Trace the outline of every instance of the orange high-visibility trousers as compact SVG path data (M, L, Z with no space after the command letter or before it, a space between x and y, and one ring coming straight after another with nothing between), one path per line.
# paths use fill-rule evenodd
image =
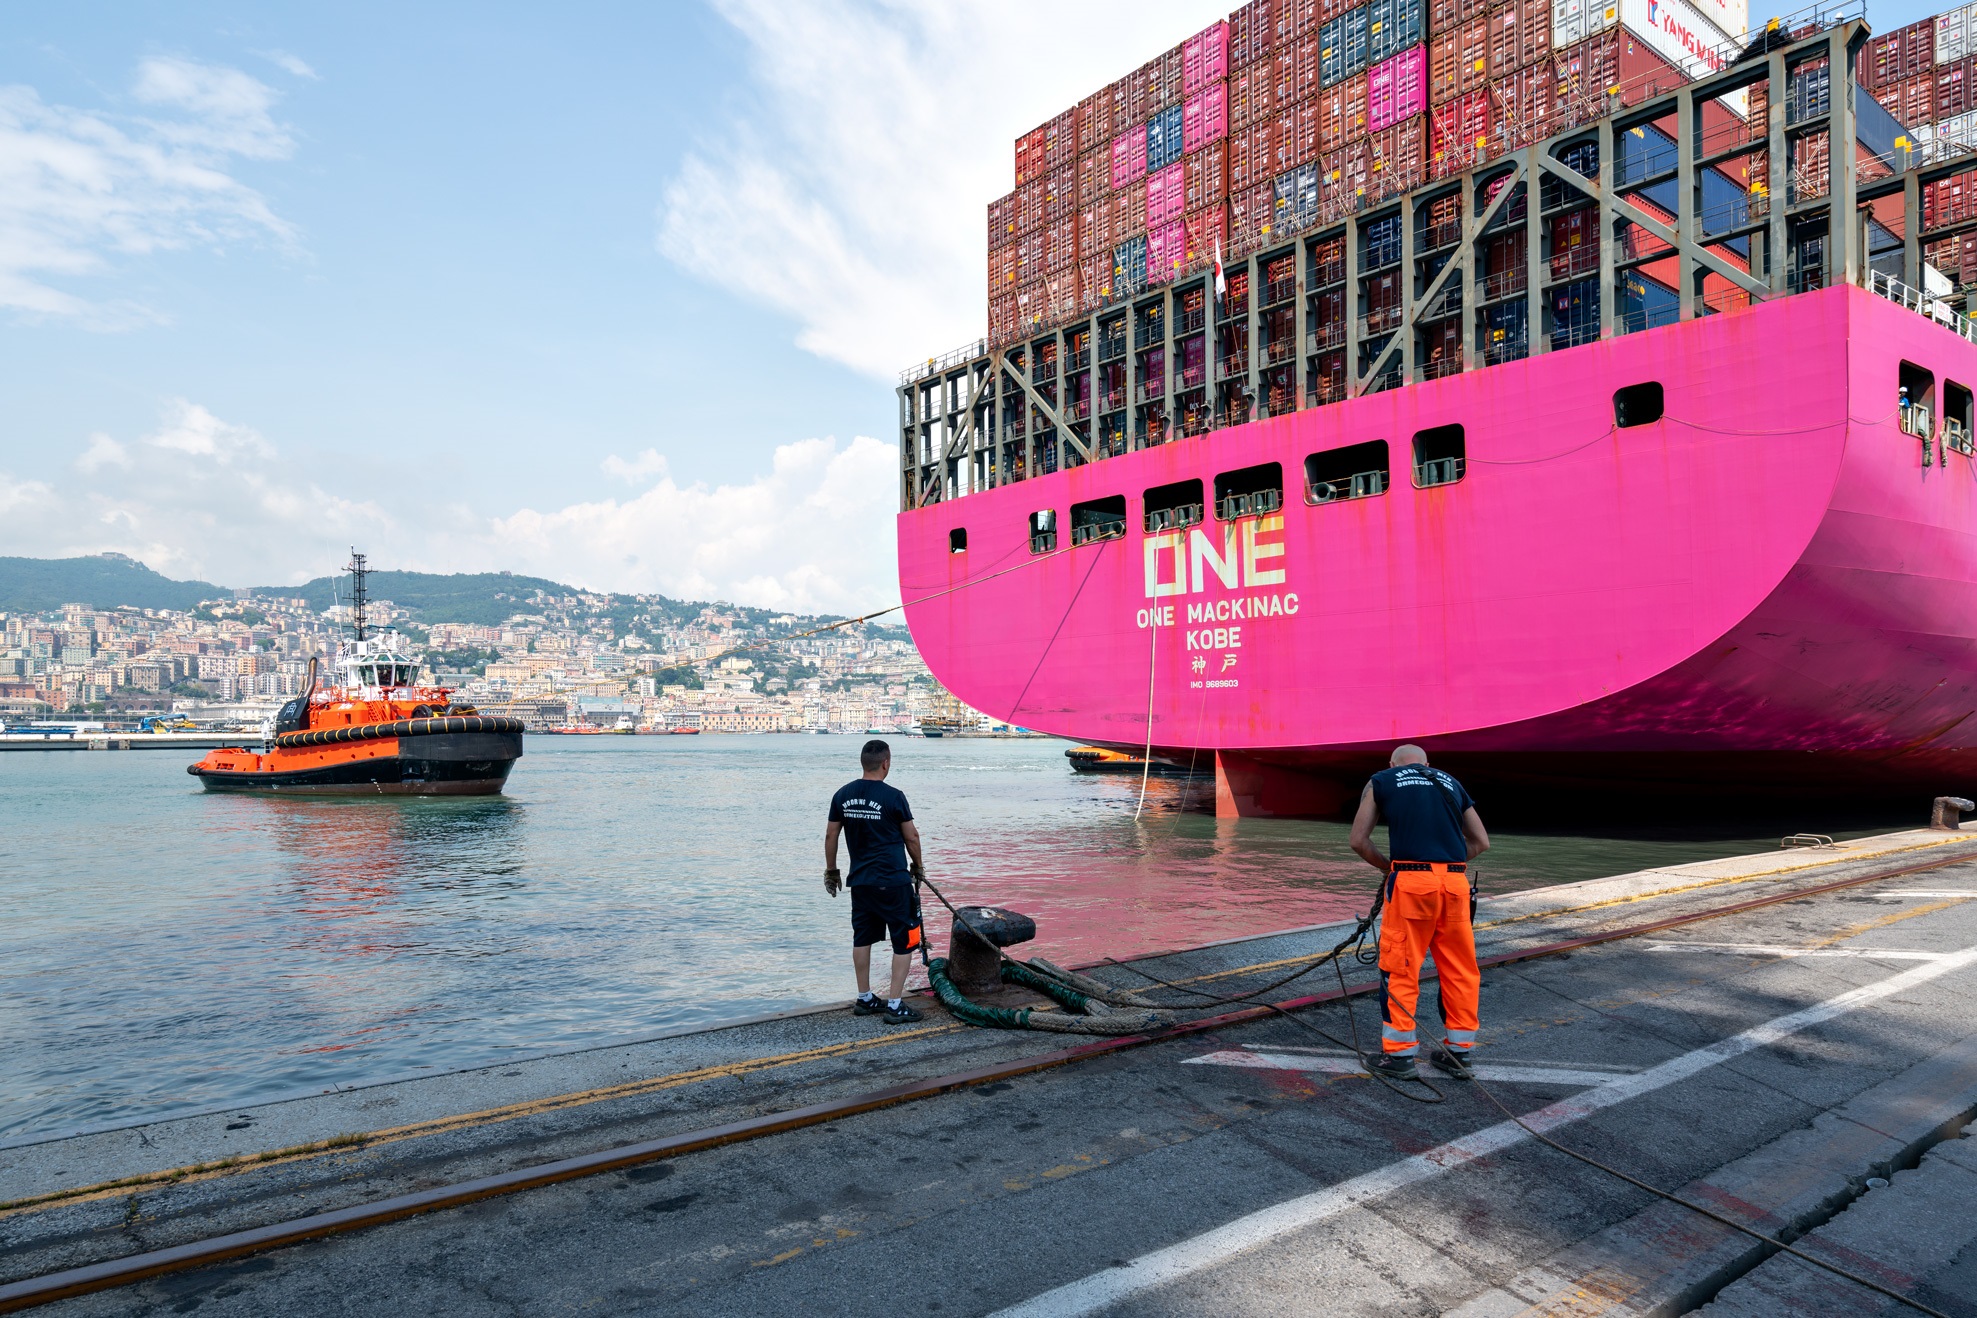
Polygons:
M1418 1050L1415 1016L1424 957L1432 954L1437 969L1445 1048L1462 1053L1473 1047L1478 1026L1480 975L1474 948L1471 893L1464 865L1399 862L1388 874L1379 945L1384 1052L1413 1056Z

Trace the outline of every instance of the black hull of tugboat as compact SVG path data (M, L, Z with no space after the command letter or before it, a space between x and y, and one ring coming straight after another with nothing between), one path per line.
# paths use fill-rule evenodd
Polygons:
M266 768L253 771L230 771L189 766L187 772L201 779L207 790L277 792L290 794L464 796L499 794L522 748L522 734L474 732L403 736L396 738L395 754L376 754L294 769Z

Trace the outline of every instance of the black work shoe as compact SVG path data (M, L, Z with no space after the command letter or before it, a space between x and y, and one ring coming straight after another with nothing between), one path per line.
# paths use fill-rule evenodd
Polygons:
M882 1001L877 1005L884 1022L888 1024L901 1024L921 1019L921 1014L902 1000L896 1007Z
M863 1016L883 1013L886 1005L884 1000L874 996L868 998L862 997L855 999L852 1008L854 1014Z
M1465 1054L1442 1048L1435 1048L1431 1052L1429 1061L1438 1069L1450 1077L1459 1080L1473 1080L1473 1070L1470 1062Z
M1400 1054L1384 1054L1379 1061L1370 1064L1366 1067L1370 1073L1378 1077L1400 1080L1414 1080L1419 1078L1415 1060L1412 1055Z

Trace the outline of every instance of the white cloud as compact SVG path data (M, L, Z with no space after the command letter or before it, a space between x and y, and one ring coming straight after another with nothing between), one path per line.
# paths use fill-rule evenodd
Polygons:
M331 467L320 474L282 456L257 429L220 418L199 403L171 399L156 430L126 443L101 433L89 436L66 483L17 480L0 471L0 553L52 558L116 550L169 575L235 586L291 584L332 571L353 544L380 566L440 572L508 569L598 589L649 592L817 612L864 612L897 600L893 536L894 450L876 439L808 439L778 447L768 471L744 483L680 485L657 449L602 464L607 475L653 483L636 495L488 514L459 504L433 504L428 490L380 486L363 472Z
M292 75L312 80L319 80L320 76L311 66L297 56L283 50L268 50L254 52Z
M606 457L600 466L608 475L628 483L640 484L654 477L665 475L669 471L667 459L653 448L647 448L628 461L614 454Z
M980 337L986 326L986 204L1013 187L1013 139L1213 20L1213 15L1179 0L1067 5L1036 0L955 0L932 6L900 0L715 0L715 6L748 44L754 103L721 139L702 143L686 157L659 206L658 246L682 267L791 316L805 349L883 379L909 363Z
M294 142L272 116L275 92L238 70L178 58L156 57L140 63L131 96L155 112L136 116L107 116L47 103L29 86L0 86L0 306L26 315L68 317L99 328L119 328L158 319L157 313L119 300L93 301L61 285L110 272L114 259L197 246L221 247L236 240L293 244L294 229L271 211L263 196L228 172L237 159L274 160L289 156Z

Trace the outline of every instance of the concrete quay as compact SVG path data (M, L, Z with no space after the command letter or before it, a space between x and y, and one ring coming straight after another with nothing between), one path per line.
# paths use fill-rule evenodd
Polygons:
M1364 1077L1348 1052L1281 1017L1231 1022L813 1125L446 1209L56 1302L49 1314L201 1312L742 1313L774 1308L850 1312L1118 1314L1896 1312L1891 1302L1543 1147L1468 1086L1440 1080L1441 1104L1411 1103ZM1977 1313L1968 1128L1977 1107L1977 833L1914 832L1483 898L1478 947L1485 959L1770 897L1796 899L1485 971L1481 1081L1548 1136L1950 1313ZM1053 1057L1081 1043L1063 1036L965 1029L932 1008L918 1026L892 1029L834 1006L568 1054L0 1147L0 1280L12 1281L906 1084ZM1142 968L1229 994L1269 982L1346 932L1330 924L1143 959ZM1343 1003L1299 1015L1347 1039ZM1336 987L1329 967L1272 996ZM1360 1037L1377 1037L1375 1007L1356 1000ZM1886 876L1834 892L1806 891L1878 873Z

